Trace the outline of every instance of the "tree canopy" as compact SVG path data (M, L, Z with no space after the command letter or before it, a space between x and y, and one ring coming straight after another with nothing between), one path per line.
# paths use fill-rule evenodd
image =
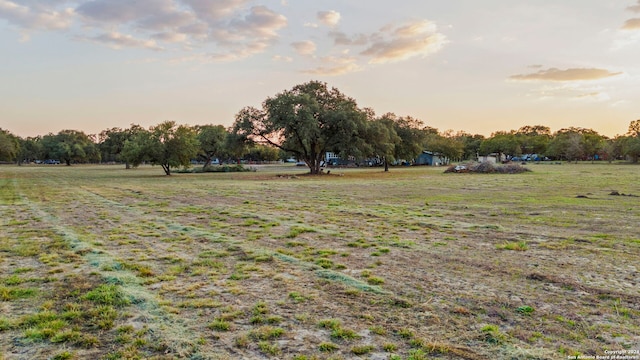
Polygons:
M305 162L312 174L319 174L329 151L344 159L371 164L384 164L387 172L389 163L400 161L414 162L423 151L431 151L451 161L477 160L479 156L495 153L508 159L525 154L534 159L548 157L552 159L569 161L605 159L610 160L627 158L633 162L640 161L640 119L631 121L626 134L608 138L591 129L572 127L560 130L552 134L549 127L542 125L527 125L515 130L495 132L489 137L450 130L442 132L410 116L398 116L390 112L377 117L372 109L359 107L355 100L323 82L311 81L281 92L264 100L260 108L246 107L239 111L231 128L213 124L192 126L180 125L173 121L167 121L146 129L136 124L126 129L114 127L91 136L77 130L66 130L41 136L22 138L0 128L0 161L37 162L44 160L59 160L67 164L105 161L112 162L124 162L127 168L146 162L161 166L168 176L174 167L188 167L193 160L202 161L206 169L216 157L222 162L241 161L270 161L292 157Z
M199 149L199 143L197 139L197 135L193 128L185 125L178 125L173 121L167 121L150 128L149 131L140 131L135 134L132 139L126 141L122 153L124 159L136 167L143 162L147 161L154 165L160 165L163 169L166 175L171 175L171 168L180 167L186 167L190 165L191 159L195 158Z
M0 128L0 161L10 161L14 159L18 153L20 148L20 144L17 138L7 131Z
M237 115L233 128L235 133L250 141L267 143L295 156L304 161L309 168L311 174L319 174L326 152L332 152L344 156L361 154L365 149L364 136L366 129L367 113L359 108L354 100L344 95L337 88L329 88L326 83L312 81L294 87L264 101L261 109L250 107L242 109Z
M495 133L490 137L482 142L480 146L479 151L481 154L486 155L493 153L497 153L500 160L503 154L519 155L521 154L519 144L514 134L506 132L500 131Z
M68 166L72 163L77 163L96 162L100 160L100 154L94 140L83 132L74 130L63 130L56 134L50 134L43 136L41 140L43 150L43 156L47 159L58 159L63 162Z
M197 134L197 138L199 142L198 157L204 161L203 169L210 165L212 161L215 157L221 157L226 151L227 139L229 134L224 126L220 125L204 125L200 126L196 126L195 130Z

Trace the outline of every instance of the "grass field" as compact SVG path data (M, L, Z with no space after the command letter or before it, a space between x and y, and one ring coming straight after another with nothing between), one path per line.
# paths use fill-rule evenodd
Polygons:
M640 196L640 166L587 164L528 165L534 172L516 175L443 174L443 168L394 168L387 174L375 168L335 170L329 176L309 177L298 167L268 166L249 173L182 174L166 177L158 167L125 170L117 166L0 166L0 359L133 359L137 358L244 359L565 359L571 355L603 355L606 350L640 349L640 197L610 195L611 191Z

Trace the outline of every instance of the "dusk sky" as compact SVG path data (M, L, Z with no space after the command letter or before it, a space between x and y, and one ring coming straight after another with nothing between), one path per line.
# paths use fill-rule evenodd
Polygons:
M548 125L552 131L571 126L590 128L608 136L625 133L630 122L640 118L640 0L457 0L443 1L407 0L387 1L377 0L305 1L297 0L0 0L0 127L20 136L43 135L65 129L81 130L89 134L113 127L129 127L132 123L148 127L169 119L187 125L214 124L231 125L237 112L246 105L259 107L266 98L310 80L324 81L381 115L387 112L412 116L441 131L452 129L487 135L494 131L517 129L524 125Z

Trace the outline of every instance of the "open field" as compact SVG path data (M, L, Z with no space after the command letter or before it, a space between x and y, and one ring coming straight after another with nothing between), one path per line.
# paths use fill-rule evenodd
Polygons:
M166 177L160 168L125 170L117 166L62 166L0 167L0 359L129 359L133 358L248 359L565 359L570 355L603 355L606 350L640 349L640 197L609 195L613 191L640 196L640 166L587 164L529 165L534 172L516 175L442 174L444 168L413 168L333 170L331 175L316 177L302 175L305 169L290 167L264 167L250 173L182 174Z

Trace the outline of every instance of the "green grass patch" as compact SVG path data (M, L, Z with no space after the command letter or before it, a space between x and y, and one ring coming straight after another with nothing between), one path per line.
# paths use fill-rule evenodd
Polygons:
M37 289L29 288L24 288L12 286L4 286L0 285L0 301L10 301L32 297L37 294Z
M121 290L119 286L114 284L103 284L85 294L83 298L98 304L106 305L119 306L125 306L130 304L131 302L124 294Z
M297 226L292 226L289 230L285 237L290 238L295 238L300 235L306 233L314 233L317 231L314 229L309 227Z
M527 243L523 241L518 241L520 242L509 242L502 244L496 245L496 248L502 250L523 251L525 251L529 249Z

